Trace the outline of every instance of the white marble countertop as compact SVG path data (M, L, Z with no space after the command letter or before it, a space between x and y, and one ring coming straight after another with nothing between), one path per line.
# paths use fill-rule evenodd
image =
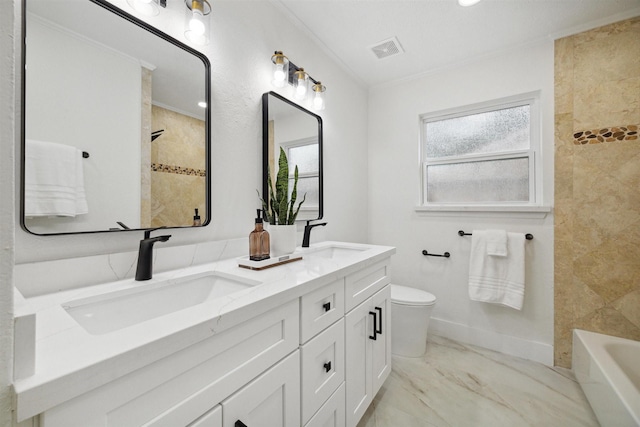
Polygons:
M259 271L239 267L236 258L155 274L150 281L138 282L131 279L79 288L25 299L16 289L16 310L23 313L33 312L36 316L35 337L18 337L18 339L35 339L35 373L25 378L17 379L14 384L17 400L18 420L26 419L174 353L242 322L360 269L385 259L396 252L392 247L338 242L322 242L307 248L298 248L296 252L302 254L302 260ZM237 277L258 284L226 296L108 333L97 335L90 334L69 315L62 306L66 302L134 287L164 282L179 277L212 271ZM312 253L332 246L362 249L343 257L327 258L312 256Z

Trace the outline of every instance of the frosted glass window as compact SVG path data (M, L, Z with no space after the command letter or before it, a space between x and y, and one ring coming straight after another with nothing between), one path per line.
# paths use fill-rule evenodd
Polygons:
M306 199L302 206L305 208L318 208L319 204L319 177L310 177L306 178L299 178L297 188L297 194L296 207L303 198L306 192ZM293 191L294 180L290 178L289 185L289 193Z
M536 161L539 144L537 94L528 94L464 108L460 108L422 116L421 142L422 146L422 173L423 185L422 204L480 205L538 204L536 185L540 185L539 166Z
M524 105L515 107L462 116L443 120L425 122L425 134L427 141L426 156L430 158L510 151L528 149L530 141L530 105Z
M529 202L529 177L528 158L524 158L445 164L427 166L427 188L428 202L437 203L455 203L468 202L477 203L500 202Z
M319 147L317 143L306 145L288 147L288 158L290 174L294 173L295 166L297 165L300 174L311 173L318 174L319 156Z

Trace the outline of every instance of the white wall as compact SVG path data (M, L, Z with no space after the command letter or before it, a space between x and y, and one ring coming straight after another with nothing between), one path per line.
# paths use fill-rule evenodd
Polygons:
M291 24L277 7L269 2L239 1L216 1L211 18L211 42L207 47L196 47L208 56L212 67L212 222L207 228L171 230L173 237L166 245L178 245L247 236L253 227L255 211L259 206L256 189L261 189L261 95L273 89L270 83L271 56L275 50L282 50L297 64L304 67L317 79L321 79L327 87L327 109L321 113L325 124L325 218L330 225L315 230L311 240L337 239L361 242L366 241L366 194L367 164L361 160L366 156L367 91L319 49L301 30ZM18 263L135 250L142 233L123 233L69 236L33 236L18 228L16 238L16 255ZM158 16L143 19L183 42L183 2L169 2ZM113 0L114 4L132 13L125 0ZM348 183L342 184L343 170L349 170ZM291 99L288 90L279 90L281 94Z
M534 91L540 91L542 122L543 197L545 205L551 205L553 198L553 43L549 41L525 47L517 51L468 63L458 67L375 88L370 91L369 108L369 234L371 243L397 246L397 254L392 259L392 274L394 283L425 289L437 296L430 331L457 339L552 364L553 322L553 219L550 213L543 219L470 213L450 214L419 214L413 208L419 204L420 186L419 145L419 115ZM457 230L500 228L534 234L534 240L526 242L526 290L523 311L518 311L511 308L469 301L467 284L470 237L458 237ZM452 254L450 259L422 256L423 249L436 254L447 251Z
M18 110L15 103L16 85L15 73L19 60L14 53L14 25L16 21L14 11L16 6L13 1L0 1L0 77L0 136L0 205L0 426L11 426L12 391L11 387L13 363L13 292L14 236L16 221L14 215L16 202L14 166L16 148L15 141L17 137L15 114Z

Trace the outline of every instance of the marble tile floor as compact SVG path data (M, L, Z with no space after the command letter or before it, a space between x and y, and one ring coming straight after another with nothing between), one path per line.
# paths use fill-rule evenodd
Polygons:
M600 426L571 371L561 368L553 368L534 362L435 336L429 336L426 355L422 358L410 358L393 356L393 370L360 422L357 427L516 427L532 426L549 427Z

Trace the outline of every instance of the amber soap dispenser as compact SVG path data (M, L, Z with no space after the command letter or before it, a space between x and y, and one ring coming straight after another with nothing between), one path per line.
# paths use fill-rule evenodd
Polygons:
M270 237L268 232L263 227L263 220L261 216L261 210L257 208L257 216L255 220L255 229L249 234L250 258L251 261L262 261L270 258Z

